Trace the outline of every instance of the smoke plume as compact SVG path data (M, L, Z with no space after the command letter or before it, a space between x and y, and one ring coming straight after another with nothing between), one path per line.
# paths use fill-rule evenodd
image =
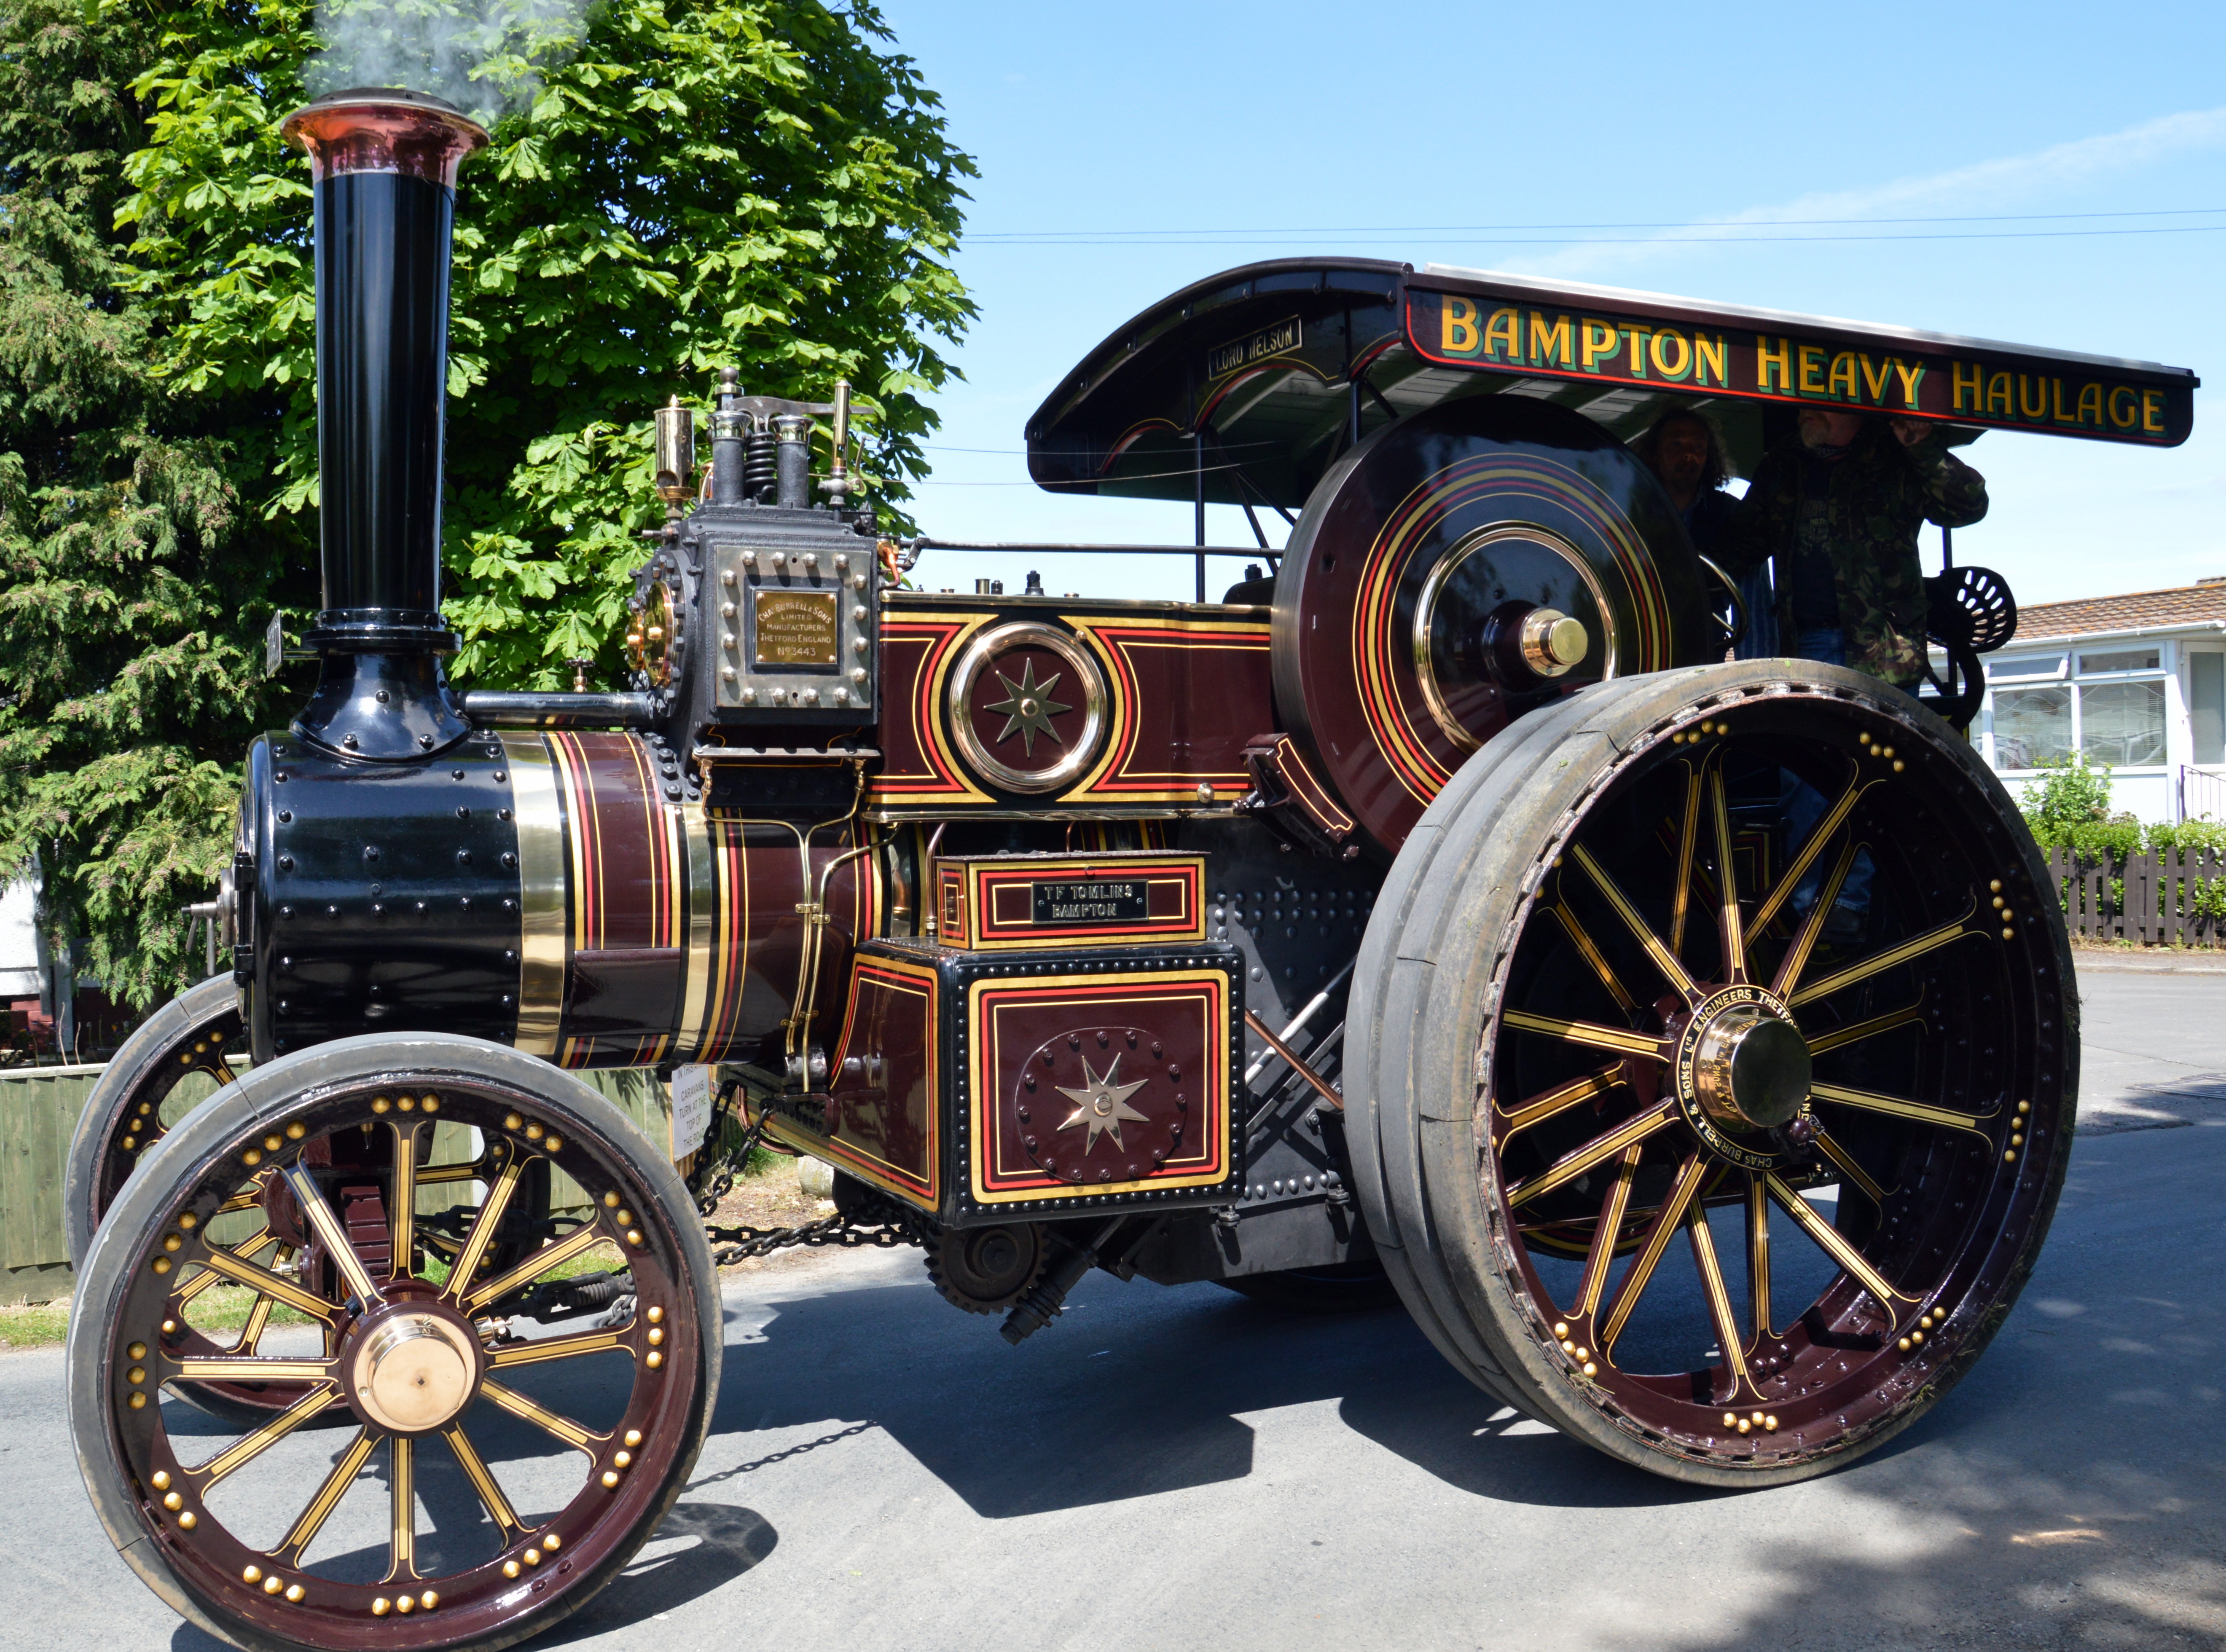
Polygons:
M309 60L304 77L313 96L357 86L403 87L438 96L487 122L526 109L540 91L539 68L563 60L577 46L588 0L319 0L316 30L324 48Z

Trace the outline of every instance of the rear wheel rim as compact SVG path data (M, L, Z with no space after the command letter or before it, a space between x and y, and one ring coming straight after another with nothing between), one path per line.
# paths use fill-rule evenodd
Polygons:
M190 1172L143 1232L106 1337L106 1411L114 1458L135 1510L173 1576L219 1621L303 1646L431 1647L507 1639L503 1630L591 1593L644 1536L694 1449L704 1377L689 1255L651 1182L618 1147L525 1093L481 1076L384 1074L307 1096L280 1121L244 1133ZM207 1352L186 1326L181 1296L217 1269L320 1324L321 1353ZM536 1280L601 1249L616 1254L631 1274L633 1308L619 1323L522 1340L500 1339L499 1327ZM284 1535L274 1547L237 1535L211 1498L303 1426L336 1416L352 1426L295 1490ZM331 1301L253 1261L254 1249L208 1242L211 1219L277 1180L300 1204L304 1233L344 1281ZM285 1392L286 1406L213 1452L180 1445L156 1397L162 1387L262 1382ZM558 1508L528 1507L504 1488L505 1469L474 1442L499 1414L588 1460L581 1488ZM408 1429L395 1426L391 1402L409 1364L391 1369L396 1322L415 1319L464 1355L462 1404ZM460 1471L475 1495L484 1553L461 1563L429 1549L417 1504L429 1458ZM531 1376L591 1357L623 1363L630 1387L607 1427L591 1427L531 1397ZM583 1219L549 1222L532 1249L496 1237L545 1162L560 1166L594 1200ZM323 1527L365 1476L385 1480L387 1542L384 1559L319 1555ZM404 1147L436 1120L477 1129L484 1147L471 1181L429 1179ZM379 1140L391 1140L384 1174L368 1162L339 1198L334 1175L302 1163L320 1142ZM454 1242L428 1244L443 1214L423 1210L442 1186L487 1190L450 1225ZM364 1222L366 1187L382 1196L376 1232Z
M1994 803L1922 725L1854 700L1759 694L1662 729L1587 800L1554 852L1517 928L1479 1055L1479 1132L1486 1206L1496 1213L1521 1331L1542 1347L1561 1404L1664 1456L1726 1468L1785 1468L1857 1448L1929 1405L1986 1344L2045 1233L2071 1112L2057 940ZM1776 1130L1746 1117L1706 1077L1708 1046L1742 1016L1797 1032L1815 1066L1810 1100ZM1772 1285L1771 1240L1811 1244L1834 1274L1815 1294ZM1657 1325L1672 1252L1689 1254L1699 1326ZM1679 1370L1647 1358L1682 1336L1708 1357ZM1868 862L1868 890L1850 912L1839 899ZM1829 1183L1841 1191L1828 1217L1808 1196ZM1738 898L1720 899L1727 862Z

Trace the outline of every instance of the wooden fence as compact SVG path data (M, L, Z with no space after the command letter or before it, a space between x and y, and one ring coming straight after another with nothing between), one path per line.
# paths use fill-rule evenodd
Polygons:
M2226 857L2214 850L2153 850L2085 860L2065 848L2046 852L2050 871L2064 900L2067 925L2074 937L2130 942L2144 945L2226 946Z

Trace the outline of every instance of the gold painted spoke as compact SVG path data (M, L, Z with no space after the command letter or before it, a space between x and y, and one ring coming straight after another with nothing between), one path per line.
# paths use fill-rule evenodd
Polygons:
M1966 923L1976 907L1975 899L1962 915L1946 924L1856 963L1787 996L1786 1001L1794 1007L1822 998L1962 938L1984 935L1983 929L1966 927Z
M1893 1289L1829 1223L1826 1222L1803 1198L1773 1173L1764 1172L1768 1193L1791 1216L1803 1230L1882 1304L1889 1306L1895 1300L1916 1300Z
M599 1446L608 1441L609 1434L594 1433L533 1401L526 1396L491 1378L482 1378L479 1392L493 1403L541 1428L568 1446L595 1457Z
M1708 1170L1698 1150L1683 1160L1667 1197L1648 1227L1639 1249L1624 1275L1605 1321L1596 1333L1594 1346L1603 1358L1607 1357L1638 1305Z
M1820 889L1815 906L1801 925L1780 963L1771 990L1782 999L1794 991L1837 901L1838 895L1861 847L1851 836Z
M1705 1205L1695 1202L1688 1210L1685 1224L1724 1362L1732 1377L1734 1398L1752 1388L1744 1354L1744 1341L1717 1255Z
M1566 905L1557 904L1548 909L1562 927L1571 942L1613 998L1626 1013L1636 1013L1638 1006L1593 939Z
M1670 947L1673 953L1682 953L1690 905L1690 889L1696 849L1702 781L1699 770L1689 768L1678 842L1677 861L1673 887L1673 905Z
M339 1386L328 1377L276 1417L197 1468L183 1471L206 1494L207 1490L255 1458L304 1423L341 1399Z
M1746 951L1724 780L1720 769L1714 770L1709 776L1710 799L1716 848L1720 937L1728 983L1741 984L1746 981Z
M175 1306L181 1307L206 1290L217 1284L224 1275L213 1268L213 1255L224 1255L244 1262L259 1250L279 1243L265 1227L241 1243L219 1253L213 1253L211 1259L201 1265L205 1270L179 1287L174 1297Z
M460 1298L468 1287L472 1277L481 1265L507 1206L518 1186L527 1160L522 1156L513 1159L491 1185L442 1293L451 1299Z
M1632 1185L1644 1148L1636 1143L1626 1150L1604 1199L1580 1284L1574 1312L1581 1318L1595 1314L1617 1248L1617 1241L1628 1206Z
M281 1173L308 1223L316 1231L353 1295L366 1308L385 1300L350 1242L345 1229L320 1187L299 1161L285 1166Z
M246 1261L230 1252L216 1252L203 1258L203 1265L210 1273L203 1277L221 1276L245 1285L330 1326L338 1317L339 1308L274 1272Z
M229 1351L237 1356L252 1356L268 1324L273 1306L273 1299L258 1293L237 1338ZM283 1263L286 1259L285 1248L281 1246L280 1255L273 1259Z
M1664 1058L1662 1039L1637 1031L1511 1010L1502 1013L1503 1026L1520 1030L1540 1033L1571 1043L1660 1060Z
M1581 844L1573 843L1569 850L1671 986L1689 1000L1699 997L1699 988L1672 950L1653 931L1604 868Z
M627 1331L613 1330L514 1343L492 1349L487 1359L490 1369L499 1369L573 1357L626 1345Z
M1674 1099L1661 1102L1589 1141L1559 1160L1547 1170L1510 1190L1510 1208L1518 1208L1527 1202L1577 1179L1596 1166L1620 1153L1669 1125L1677 1116L1677 1104Z
M1842 1048L1911 1024L1923 1025L1924 1020L1921 1002L1905 1008L1822 1033L1807 1040L1812 1057Z
M1752 1333L1757 1341L1773 1334L1766 1190L1757 1174L1748 1172L1745 1203L1748 1243L1748 1267Z
M506 1547L515 1536L524 1536L525 1529L493 1476L459 1424L453 1424L441 1431L456 1460L473 1484L485 1508L500 1529L503 1544Z
M461 1304L467 1313L474 1313L487 1304L510 1293L601 1242L604 1236L595 1223L590 1220L562 1240L537 1250L517 1266L464 1297Z
M298 1568L309 1545L355 1481L375 1447L376 1441L366 1428L359 1428L309 1503L278 1547L269 1552L271 1558L283 1566Z
M1814 1099L1965 1132L1991 1141L1991 1134L1979 1126L1994 1115L1974 1115L1867 1090L1836 1084L1814 1083L1810 1090Z
M1762 931L1791 894L1844 823L1868 785L1856 779L1817 823L1756 913L1751 928L1757 933Z
M1511 1110L1502 1110L1506 1126L1498 1139L1502 1147L1517 1133L1623 1083L1621 1065L1619 1062L1525 1099Z
M1814 1141L1815 1147L1875 1205L1882 1210L1887 1194L1867 1173L1844 1147L1827 1131L1818 1127Z
M220 1357L189 1357L169 1362L169 1377L179 1382L322 1382L334 1380L335 1362L330 1359L234 1358Z
M416 1147L419 1126L414 1120L409 1125L390 1125L394 1133L393 1170L389 1202L391 1277L409 1277L414 1273L415 1223L417 1183Z
M392 1582L416 1577L414 1546L414 1439L397 1434L390 1439L390 1567L384 1581Z
M486 1172L484 1160L475 1160L457 1164L419 1166L415 1172L415 1179L420 1188L481 1179Z
M263 1201L264 1184L267 1180L267 1172L258 1172L249 1190L233 1195L219 1205L216 1214L220 1215L235 1211L259 1207Z

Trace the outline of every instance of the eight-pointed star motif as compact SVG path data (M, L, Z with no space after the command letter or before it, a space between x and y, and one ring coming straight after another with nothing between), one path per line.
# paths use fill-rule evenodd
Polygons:
M1110 1132L1117 1147L1125 1148L1121 1132L1123 1121L1144 1121L1148 1116L1127 1105L1127 1099L1149 1082L1142 1079L1124 1085L1116 1083L1119 1058L1117 1052L1103 1076L1091 1073L1086 1055L1082 1058L1086 1086L1079 1090L1059 1086L1059 1092L1078 1104L1075 1112L1058 1127L1062 1132L1086 1123L1088 1130L1084 1152L1091 1152L1101 1133Z
M1034 660L1024 658L1022 677L1017 685L1000 670L995 673L1006 692L1006 699L983 707L988 713L1005 715L1007 721L995 740L1000 744L1018 730L1021 731L1026 755L1032 758L1034 740L1040 733L1057 741L1059 738L1052 726L1051 718L1072 709L1072 706L1049 698L1050 690L1058 684L1063 674L1055 673L1039 685L1033 677Z

